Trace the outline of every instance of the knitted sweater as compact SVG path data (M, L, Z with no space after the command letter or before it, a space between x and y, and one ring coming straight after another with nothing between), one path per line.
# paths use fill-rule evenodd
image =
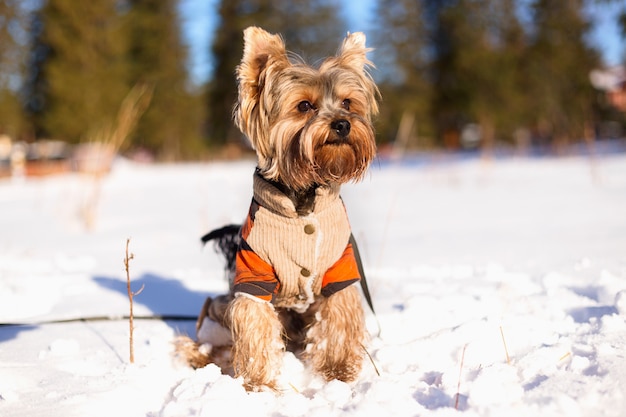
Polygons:
M254 194L248 216L241 230L242 239L236 258L236 271L233 290L235 294L244 293L272 303L276 306L288 308L301 312L305 311L318 295L329 296L359 280L360 276L349 237L351 233L346 211L339 194L339 186L319 187L316 191L314 211L306 216L298 216L293 201L273 185L255 173L253 185Z

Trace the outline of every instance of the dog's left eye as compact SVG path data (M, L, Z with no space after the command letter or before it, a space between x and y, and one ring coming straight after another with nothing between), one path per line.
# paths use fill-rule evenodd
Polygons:
M344 99L341 104L344 109L346 110L350 110L351 100L349 99Z
M308 101L303 101L298 104L298 111L305 113L311 110L314 110L314 106Z

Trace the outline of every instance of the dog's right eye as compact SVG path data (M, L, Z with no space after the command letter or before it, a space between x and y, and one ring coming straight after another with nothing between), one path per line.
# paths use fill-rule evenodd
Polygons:
M298 104L298 111L302 113L305 113L309 111L314 109L314 106L308 101L303 101Z

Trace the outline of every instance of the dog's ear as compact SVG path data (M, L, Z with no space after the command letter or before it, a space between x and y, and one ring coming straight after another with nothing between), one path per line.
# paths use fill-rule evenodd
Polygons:
M289 61L284 42L280 36L269 33L259 27L248 27L244 32L244 50L242 60L236 71L238 86L238 97L233 113L235 124L248 138L253 148L257 151L260 166L264 166L266 157L271 154L271 145L268 139L269 129L268 109L258 105L265 91L271 89L267 85L271 83L281 71L291 65Z
M359 71L365 70L367 66L372 66L371 62L367 59L366 54L373 49L366 47L366 37L364 33L360 32L355 33L348 33L337 53L336 57L340 66L353 68Z
M355 84L355 89L364 93L369 115L374 115L378 114L378 100L380 97L380 93L370 73L371 68L375 68L373 64L367 57L367 53L374 49L366 47L366 35L360 31L347 35L335 56L328 59L321 65L320 71L325 72L337 67L344 69L356 76L357 80Z
M237 68L237 76L240 87L245 92L256 95L263 87L266 71L270 68L281 69L289 65L285 44L280 35L271 34L258 27L248 27L244 32L244 51L241 63Z

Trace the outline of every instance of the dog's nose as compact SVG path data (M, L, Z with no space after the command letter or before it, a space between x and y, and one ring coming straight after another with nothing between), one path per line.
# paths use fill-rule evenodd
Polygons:
M350 121L348 121L344 119L339 119L341 120L336 120L331 123L331 128L336 131L337 134L341 137L345 137L349 134L351 126L349 122Z

